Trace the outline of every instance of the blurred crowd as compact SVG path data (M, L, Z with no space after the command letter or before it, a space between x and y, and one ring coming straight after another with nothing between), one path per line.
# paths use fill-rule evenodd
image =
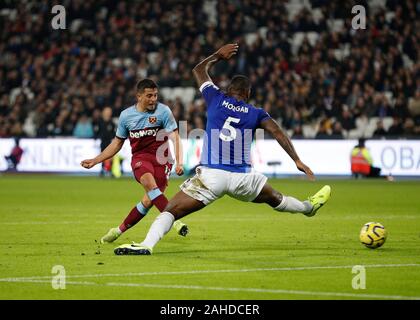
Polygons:
M250 77L253 85L251 102L265 109L295 138L308 137L303 129L307 126L314 128L314 138L344 138L361 123L376 119L374 137L393 137L418 138L420 134L420 65L418 60L420 41L420 5L414 0L403 1L391 0L383 1L385 7L373 11L368 1L357 1L365 6L367 15L366 29L356 30L352 28L352 8L356 1L307 0L311 8L303 7L290 17L288 10L290 1L266 0L173 1L169 0L137 1L88 0L38 1L5 1L0 2L0 137L22 136L37 137L58 136L95 137L99 131L102 111L107 107L112 108L112 116L116 119L122 110L135 102L134 89L137 80L147 77L154 79L160 87L195 87L191 71L195 64L225 43L237 42L241 45L238 55L233 59L216 65L212 72L213 79L222 89L227 86L229 78L235 74L244 74ZM189 129L204 128L206 119L205 105L198 92L191 103L184 103L180 97L162 97L171 108L177 120L188 120ZM51 8L56 4L62 4L66 9L66 30L53 30ZM315 33L314 41L305 35L296 47L295 34ZM392 124L385 128L383 120L392 117ZM343 21L341 28L333 27L332 21Z

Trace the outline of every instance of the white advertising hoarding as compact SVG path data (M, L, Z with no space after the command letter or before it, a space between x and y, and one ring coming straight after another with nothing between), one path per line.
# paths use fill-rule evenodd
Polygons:
M94 157L100 152L98 140L88 139L59 138L55 139L20 139L20 146L25 151L18 166L18 172L59 172L76 173L99 172L99 165L89 170L84 169L80 165L81 160ZM350 175L350 151L357 144L357 140L294 140L293 143L302 160L317 174L326 175ZM420 176L420 140L368 140L365 145L371 152L373 160L375 166L382 168L382 173L405 176ZM253 145L252 154L253 164L256 170L265 174L297 174L298 172L293 162L281 147L273 140L259 140ZM183 140L185 166L187 170L192 168L198 164L201 152L202 140ZM0 171L7 170L7 163L4 157L9 154L14 145L14 139L0 139ZM123 172L130 172L131 150L127 140L120 153L125 160L123 164Z
M333 175L350 175L350 155L352 148L359 142L356 140L294 140L293 144L302 161L310 167L316 174ZM367 140L366 145L372 156L373 165L382 169L382 174L388 174L404 176L420 176L420 140ZM253 153L254 159L254 166L256 170L266 173L273 173L275 169L280 174L290 174L296 172L296 168L294 163L281 147L280 148L275 140L266 140L262 141L258 141ZM279 160L282 165L274 166L268 166L268 162L274 162Z
M90 139L21 139L19 145L24 150L21 161L18 166L18 171L47 172L77 172L81 171L80 162L83 159L93 157L97 154L97 141ZM3 139L0 142L0 170L6 170L7 164L4 160L4 156L9 154L14 144L14 139L7 140Z

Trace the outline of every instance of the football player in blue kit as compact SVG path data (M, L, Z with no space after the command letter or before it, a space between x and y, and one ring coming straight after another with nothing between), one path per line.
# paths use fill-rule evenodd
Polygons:
M195 66L193 72L199 88L207 105L207 121L200 164L197 168L195 176L187 180L180 186L181 190L171 199L165 209L155 220L151 226L145 239L142 243L125 244L115 248L114 253L118 255L150 255L158 241L169 231L176 220L201 209L218 199L226 195L242 201L268 204L276 211L295 213L301 213L311 218L330 198L331 188L327 185L322 188L314 195L304 201L282 194L274 189L267 182L267 177L253 170L251 163L251 145L257 128L262 128L270 133L296 164L297 169L305 173L310 180L315 180L313 171L300 160L291 141L276 122L262 109L247 103L251 92L251 85L248 78L241 75L233 77L227 89L227 93L223 93L213 82L208 73L209 69L220 60L228 60L238 52L238 44L227 44Z

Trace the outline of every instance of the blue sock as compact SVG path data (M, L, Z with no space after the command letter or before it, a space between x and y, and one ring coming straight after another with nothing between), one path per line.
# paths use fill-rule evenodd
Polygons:
M144 203L140 202L136 205L138 211L143 215L146 215L150 209L151 208L147 208L142 204Z
M162 193L159 188L156 188L152 190L147 193L151 201L152 201L161 195Z

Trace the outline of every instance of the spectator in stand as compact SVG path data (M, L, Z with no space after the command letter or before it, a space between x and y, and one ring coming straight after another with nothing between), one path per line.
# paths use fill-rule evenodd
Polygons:
M330 139L332 138L330 133L331 129L331 124L329 119L327 118L325 118L320 122L318 130L316 134L315 139Z
M302 126L298 125L297 126L293 128L292 138L295 139L303 139L304 137L303 133Z
M384 117L397 115L404 124L408 118L414 117L416 136L420 122L418 62L420 37L418 31L419 12L416 0L398 1L387 1L382 9L374 11L366 4L370 32L354 32L351 27L351 1L338 5L333 1L309 1L309 6L318 7L322 16L316 19L311 8L303 8L289 17L286 1L217 0L213 13L202 1L184 2L157 0L151 2L113 1L102 0L79 2L69 1L67 16L69 25L76 19L80 19L81 25L71 25L76 29L62 37L49 27L51 1L0 1L0 10L9 9L11 14L3 16L0 22L0 137L11 137L15 132L26 136L24 122L34 112L35 133L39 137L72 135L81 115L85 114L97 126L97 111L111 104L114 116L119 116L122 106L132 104L129 93L134 78L148 77L159 81L160 86L175 87L193 85L193 80L189 72L199 59L215 49L222 42L237 41L242 49L238 53L238 63L217 64L213 74L223 90L227 80L236 73L248 73L253 84L266 83L252 92L250 103L263 107L267 100L272 106L270 112L291 130L294 125L319 124L325 115L332 121L339 120L346 131L354 129L356 120L363 115ZM199 109L192 115L204 121L194 121L188 108L180 109L177 120L189 120L188 128L192 129L205 123L206 110ZM296 32L316 32L314 39L304 35L302 42L295 47L293 41ZM343 19L344 28L332 29L327 19ZM255 42L249 41L244 35L250 32L255 33ZM57 119L63 110L71 110L70 114ZM200 100L198 93L192 104ZM403 129L398 138L405 135Z
M404 130L401 121L402 120L398 117L393 117L393 122L391 126L389 127L388 131L388 135L393 138L399 138L402 134L403 136Z
M404 131L403 135L409 138L414 138L420 133L419 130L420 126L416 128L414 120L410 118L407 118L404 123L403 125L403 129Z
M86 114L82 114L79 119L75 127L73 132L73 136L79 138L92 138L94 137L94 133L92 124Z
M376 128L373 134L373 137L376 138L382 138L386 136L388 134L384 127L383 122L381 119L379 120L378 120L376 124Z
M340 118L340 122L342 125L343 129L347 130L348 131L352 130L356 128L355 121L354 117L353 116L349 110L348 106L344 105L343 108L343 110Z
M415 96L410 98L409 101L408 108L411 116L416 117L418 120L420 116L420 88L416 90L415 95Z
M343 129L341 123L338 121L336 121L333 125L332 129L331 138L334 139L344 139Z

